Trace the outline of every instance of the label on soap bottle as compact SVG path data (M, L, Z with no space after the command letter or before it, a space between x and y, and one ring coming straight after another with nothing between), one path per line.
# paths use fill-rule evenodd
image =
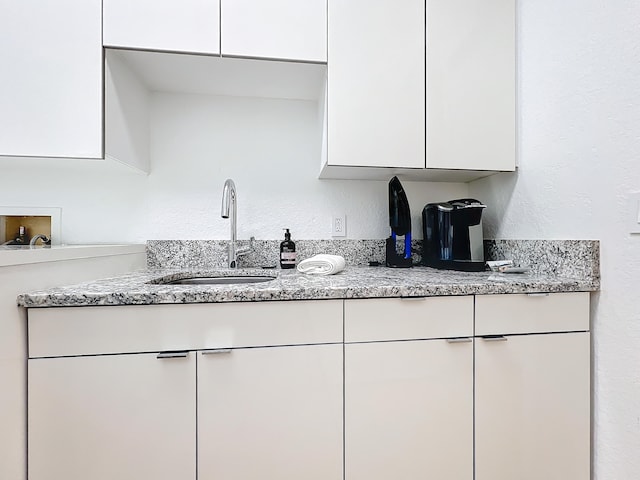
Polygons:
M281 263L284 265L295 265L296 259L296 252L292 252L284 251L280 254Z

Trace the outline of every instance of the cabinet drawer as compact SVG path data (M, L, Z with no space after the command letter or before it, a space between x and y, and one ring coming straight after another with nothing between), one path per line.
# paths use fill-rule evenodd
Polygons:
M486 295L475 296L475 335L490 335L582 331L589 331L589 292L574 292L572 293Z
M434 297L349 300L345 300L345 342L357 342L460 337L472 336L473 328L473 297L468 296L460 297Z
M262 302L174 305L78 307L29 309L28 315L29 341L29 358L39 357L179 350L186 350L342 342L342 300Z

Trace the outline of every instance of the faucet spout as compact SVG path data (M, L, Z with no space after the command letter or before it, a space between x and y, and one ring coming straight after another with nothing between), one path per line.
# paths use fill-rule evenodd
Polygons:
M221 218L230 218L230 242L228 246L228 261L227 263L229 268L237 268L237 258L238 254L236 245L237 239L237 226L236 222L237 218L237 196L235 184L232 179L227 179L224 184L223 189L221 209Z
M227 179L224 184L223 189L222 195L221 216L223 218L229 218L230 211L232 206L235 210L236 189L235 184L232 179Z

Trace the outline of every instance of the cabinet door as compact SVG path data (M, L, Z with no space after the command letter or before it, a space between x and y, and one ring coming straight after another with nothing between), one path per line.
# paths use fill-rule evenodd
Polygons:
M426 168L511 171L515 169L515 86L516 77L515 60L515 0L429 0L427 15L427 161Z
M299 60L321 62L327 62L327 0L269 0L221 0L221 49L223 55Z
M44 0L22 1L0 0L0 63L3 69L0 82L0 155L20 156L102 158L102 65L101 28L101 0L62 0L53 2Z
M215 54L219 54L220 33L219 24L219 0L104 0L104 24L103 41L106 46L153 50Z
M470 338L464 343L452 343L446 340L437 340L349 344L345 345L345 480L432 479L467 480L473 477L473 347Z
M156 480L195 479L196 436L195 355L191 354L188 358L156 358L156 354L140 354L39 359L28 360L28 422L29 480L129 480L152 479Z
M590 345L588 332L555 334L512 336L489 340L476 339L476 442L476 480L589 480L590 473Z
M374 2L367 0L328 0L328 165L425 168L425 0L382 0Z
M198 480L235 479L342 480L343 437L342 422L342 345L315 345L309 346L275 347L227 350L216 354L198 354Z

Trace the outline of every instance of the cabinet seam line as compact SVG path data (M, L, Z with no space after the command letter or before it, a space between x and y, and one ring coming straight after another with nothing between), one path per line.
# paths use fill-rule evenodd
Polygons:
M472 346L472 369L473 373L472 380L472 476L473 480L476 480L476 345L477 341L475 337L476 333L476 304L477 296L473 295L473 332L474 336Z
M342 360L343 380L343 392L342 398L343 406L342 410L343 432L343 446L342 450L343 456L342 480L346 480L346 351L345 336L346 300L342 300L342 326L343 332L342 341L343 339L342 346L343 356Z

